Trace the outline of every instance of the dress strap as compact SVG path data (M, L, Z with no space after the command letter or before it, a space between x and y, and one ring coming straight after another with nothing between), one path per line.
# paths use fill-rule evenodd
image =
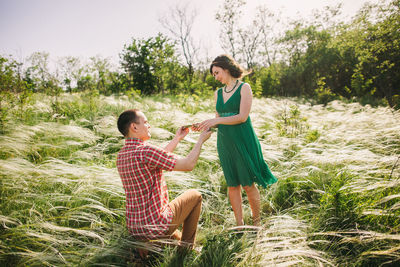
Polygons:
M244 82L242 81L237 90L241 90L242 86L243 86Z
M223 88L222 87L218 89L217 94L217 101L221 98L223 101L223 97L222 92Z

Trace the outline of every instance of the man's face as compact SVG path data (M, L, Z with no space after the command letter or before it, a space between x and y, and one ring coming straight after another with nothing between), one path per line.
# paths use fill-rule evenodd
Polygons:
M138 122L136 123L134 123L134 127L136 127L136 133L139 139L145 141L149 139L150 139L151 135L149 131L150 125L147 120L146 116L141 112L139 112L137 113L138 117Z

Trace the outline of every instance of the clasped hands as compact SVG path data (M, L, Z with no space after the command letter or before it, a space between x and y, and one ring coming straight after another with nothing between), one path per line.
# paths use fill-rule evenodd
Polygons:
M216 121L215 119L210 119L199 123L195 123L187 125L181 126L177 131L175 137L179 141L183 139L189 133L189 129L193 131L200 132L201 132L200 138L204 141L208 139L210 137L211 133L215 131Z
M176 137L180 140L182 140L189 132L190 128L192 131L201 132L203 133L201 134L206 136L205 140L209 138L208 137L212 134L211 133L215 131L215 127L217 123L216 119L210 119L204 121L200 123L196 123L188 125L183 126L179 128L176 134Z
M204 121L200 123L196 123L189 125L183 126L183 127L192 129L194 131L204 131L206 130L211 131L215 131L215 127L218 123L216 118L212 119L209 119Z

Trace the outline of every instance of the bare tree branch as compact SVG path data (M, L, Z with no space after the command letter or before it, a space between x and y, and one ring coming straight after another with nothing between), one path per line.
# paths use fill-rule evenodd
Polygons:
M181 49L181 53L188 68L189 79L191 79L194 71L194 67L197 56L199 49L195 44L192 34L193 25L198 13L196 9L190 9L188 4L183 5L178 5L171 7L167 13L163 17L159 18L159 21L164 28L172 35L176 42L180 44Z
M240 38L239 33L239 28L238 24L242 13L241 8L247 3L243 0L225 0L223 4L220 8L216 15L216 20L220 22L221 27L220 31L220 35L221 47L232 55L232 57L236 58L238 53L237 44Z

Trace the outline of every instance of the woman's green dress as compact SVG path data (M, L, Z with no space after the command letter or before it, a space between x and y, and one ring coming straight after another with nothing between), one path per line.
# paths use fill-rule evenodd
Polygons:
M246 186L250 186L255 182L264 187L274 183L277 181L276 177L272 174L268 166L264 160L260 144L252 126L249 115L246 122L234 125L218 125L217 146L219 156L221 164L228 186L235 187L239 185ZM216 109L220 117L225 117L237 115L240 111L241 89L244 83L241 83L239 87L224 104L222 88L218 89L218 96L216 105Z

